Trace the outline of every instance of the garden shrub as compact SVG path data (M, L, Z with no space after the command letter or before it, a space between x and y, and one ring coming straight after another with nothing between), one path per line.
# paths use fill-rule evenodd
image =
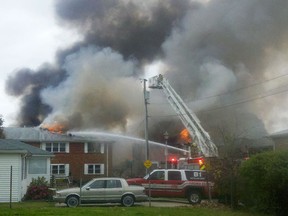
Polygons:
M240 169L240 174L242 182L241 189L241 200L246 206L262 212L271 213L277 215L286 215L288 211L288 151L282 151L280 152L269 152L263 153L256 155L243 163Z
M32 181L28 187L25 197L26 200L39 200L50 199L51 197L51 192L48 187L49 184L44 177L39 177L36 179L33 178Z

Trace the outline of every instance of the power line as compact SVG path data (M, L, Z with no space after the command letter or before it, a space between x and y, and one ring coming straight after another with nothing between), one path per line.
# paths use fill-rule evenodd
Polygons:
M283 77L288 76L288 74L283 74L278 76L277 76L270 79L268 79L254 83L250 85L244 86L246 87L242 87L232 90L230 90L226 92L220 94L208 96L197 99L194 101L209 99L209 98L218 97L229 94L237 92L243 90L245 90L252 87L256 86L272 81Z
M238 88L233 90L230 90L226 92L220 94L214 95L198 98L197 99L192 101L193 100L183 100L187 103L195 102L197 101L206 100L211 98L220 97L225 95L230 94L243 90L245 90L252 87L256 86L272 81L283 77L288 76L288 74L284 74L268 79L254 83L250 85L243 87ZM164 104L162 105L168 104L168 102L162 103L155 103L151 102L151 103L156 104ZM269 91L271 91L270 89Z
M207 112L221 109L237 105L244 103L245 103L261 99L271 96L272 96L283 93L288 91L288 89L286 89L284 90L270 94L261 96L255 98L251 98L246 100L241 101L231 104L230 104L216 108L211 109L207 110L199 111L202 112Z
M265 98L270 96L274 96L275 95L284 93L288 91L288 89L283 90L278 92L276 92L266 95L260 96L253 98L248 99L234 103L222 106L200 111L197 113L205 112L209 112L213 111L227 108L233 106L241 104L246 103L257 100ZM177 114L173 114L169 115L150 115L152 118L152 116L155 117L169 117L180 116ZM273 90L275 90L274 88Z

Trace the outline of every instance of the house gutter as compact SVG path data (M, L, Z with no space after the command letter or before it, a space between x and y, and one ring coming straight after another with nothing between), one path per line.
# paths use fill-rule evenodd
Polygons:
M46 155L42 154L40 155L34 154L33 155L33 156L42 157L55 157L55 155L53 154L49 155L51 154L44 154Z
M31 153L29 151L25 150L0 150L0 153L11 154L27 154L31 155Z

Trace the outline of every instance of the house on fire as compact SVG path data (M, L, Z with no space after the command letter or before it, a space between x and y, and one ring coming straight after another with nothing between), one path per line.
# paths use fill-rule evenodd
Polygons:
M51 153L32 146L16 140L0 139L0 202L10 202L10 198L12 202L19 202L23 198L27 191L27 187L31 182L33 178L44 177L50 180L50 160L54 155Z
M16 127L7 127L3 129L6 138L21 141L28 144L54 154L54 156L51 161L51 174L58 178L70 176L70 180L79 181L81 178L84 181L89 180L94 177L101 176L109 176L111 169L110 163L112 158L108 156L111 152L111 144L104 141L93 140L69 134L53 133L45 129L38 127L27 127L22 128Z
M145 175L145 168L143 163L146 159L145 155L146 151L145 140L124 136L98 132L87 133L76 132L60 133L50 132L49 130L38 127L26 127L22 128L16 127L4 127L4 133L6 138L21 141L54 154L54 156L51 160L51 174L57 178L66 177L75 182L79 182L82 178L83 182L95 177L112 176L132 177ZM150 160L155 161L154 166L161 167L161 160L164 165L165 158L164 153L166 146L160 143L150 142ZM170 156L183 157L188 152L171 146L168 146L168 151Z

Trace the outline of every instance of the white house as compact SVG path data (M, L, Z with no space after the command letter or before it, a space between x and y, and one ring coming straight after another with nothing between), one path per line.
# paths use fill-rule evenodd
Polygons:
M286 129L287 130L280 131L269 135L269 136L274 142L274 150L279 150L279 151L283 150L287 150L288 148L288 130Z
M12 202L20 202L26 193L28 185L32 182L32 178L45 177L48 182L50 181L50 160L53 155L52 153L43 150L16 140L4 139L0 139L0 202L10 202L10 196Z

